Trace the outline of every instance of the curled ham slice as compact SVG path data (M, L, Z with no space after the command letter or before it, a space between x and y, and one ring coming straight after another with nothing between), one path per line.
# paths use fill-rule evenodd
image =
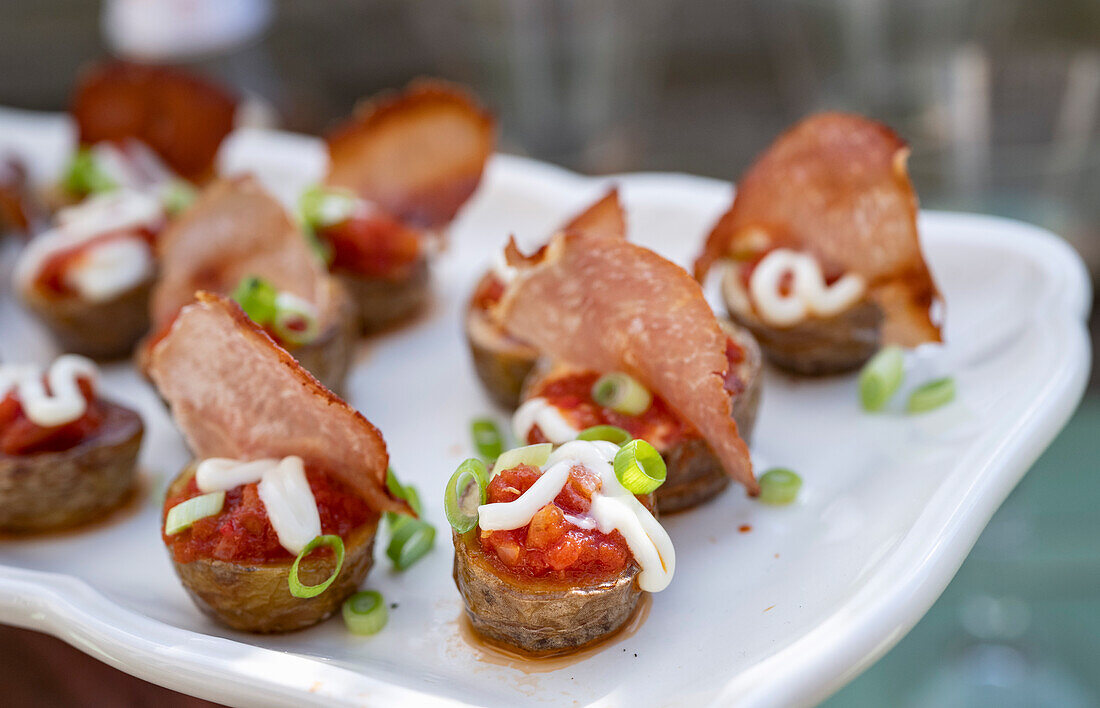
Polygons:
M604 237L625 239L627 234L626 215L620 200L617 188L611 188L608 193L564 225L561 230L565 232L600 238Z
M330 160L327 184L349 189L406 223L419 228L432 229L446 225L477 188L486 162L493 151L495 131L493 119L464 92L441 81L418 81L403 92L384 95L360 106L353 117L327 137Z
M194 181L209 176L221 141L233 128L237 99L222 88L180 70L121 62L111 62L93 68L83 75L74 93L71 111L77 124L80 142L88 144L103 141L118 141L129 138L137 139L149 146L180 175Z
M857 273L867 281L870 295L884 311L884 338L887 342L908 346L941 339L939 327L932 321L930 310L940 296L922 255L917 228L917 198L907 173L906 162L909 152L905 142L886 126L859 116L840 113L822 113L803 120L778 138L740 180L733 205L710 232L703 254L695 262L695 275L701 282L714 262L735 253L739 259L749 259L779 246L812 253L828 277Z
M195 455L200 458L221 457L236 459L280 458L296 454L309 466L332 475L358 493L375 511L409 511L406 504L390 496L384 483L389 457L381 433L365 418L324 387L260 329L232 301L212 293L199 292L195 302L185 307L149 354L149 374L167 403Z
M344 293L309 247L305 237L281 205L251 176L216 181L202 191L195 204L159 236L157 246L161 274L152 294L153 331L160 331L200 289L229 295L243 277L256 276L264 278L281 291L289 292L317 305L322 330L338 315Z
M598 239L560 233L539 257L516 258L514 244L510 244L511 264L519 269L518 277L507 286L502 299L490 314L512 336L532 344L543 353L570 366L600 372L623 371L640 380L701 433L728 473L755 495L758 490L747 448L731 418L731 399L723 384L729 363L726 355L727 339L698 285L686 271L649 250L621 239Z

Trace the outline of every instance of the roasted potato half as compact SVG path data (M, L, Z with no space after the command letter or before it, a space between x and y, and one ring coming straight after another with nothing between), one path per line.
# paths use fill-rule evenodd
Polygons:
M872 302L865 300L837 315L826 318L809 318L791 327L779 328L768 325L753 313L735 269L726 269L722 282L722 292L731 318L754 334L766 358L778 367L791 373L808 376L817 376L843 373L858 369L881 347L883 316L881 309Z
M359 527L345 541L345 560L337 578L325 592L313 598L296 598L290 594L288 581L292 560L261 564L239 563L208 559L201 559L186 563L173 562L176 572L188 593L199 609L216 620L236 630L258 633L282 633L307 628L322 621L339 609L343 601L357 590L373 564L373 546L378 520L376 516L372 521ZM320 558L307 558L299 565L299 579L307 585L321 582L331 574L335 559L331 555ZM169 499L189 482L195 471L194 462L174 480L168 492Z
M475 630L491 640L537 655L548 655L572 651L613 634L631 617L641 596L636 577L640 571L633 563L612 579L588 585L561 584L513 576L497 566L482 550L475 529L465 534L453 534L455 550L453 576L464 601L467 614Z
M46 297L34 292L22 293L24 302L50 329L62 350L100 360L109 360L128 356L150 326L148 301L152 282L147 281L109 300L102 302L90 302L76 297L54 298Z
M59 452L46 452L20 456L0 455L0 530L15 532L41 532L72 527L98 519L125 502L136 482L136 462L144 431L140 416L128 409L104 400L105 418L101 428L92 436L73 448Z
M377 332L412 318L424 308L430 298L430 267L426 255L422 254L405 277L398 279L368 277L344 271L336 271L357 306L362 332L367 333Z

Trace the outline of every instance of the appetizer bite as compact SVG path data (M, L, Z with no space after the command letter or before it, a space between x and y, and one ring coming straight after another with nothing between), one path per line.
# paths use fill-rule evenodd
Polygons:
M328 136L330 166L325 187L308 191L302 198L302 216L330 255L332 271L344 281L357 304L364 331L376 331L414 316L430 299L429 254L442 240L442 231L476 189L494 144L494 120L464 92L439 81L422 81L395 95L386 95L363 105L349 121Z
M445 504L452 527L455 550L453 575L474 629L488 639L536 655L570 652L611 635L631 617L643 592L659 592L668 586L675 571L675 553L668 534L653 516L650 494L664 476L664 465L655 450L640 440L623 447L607 441L572 441L552 452L549 443L508 451L498 458L490 481L483 463L475 459L465 461L447 484Z
M515 270L507 264L503 250L495 255L492 268L484 274L477 284L467 307L464 325L466 337L478 377L489 395L501 406L513 409L519 404L523 384L538 360L538 351L528 344L510 336L489 317L489 310L500 300L505 286L515 275ZM616 189L612 189L603 197L563 226L559 231L595 237L626 238L626 219Z
M221 90L196 78L171 69L112 63L90 71L76 90L72 109L81 146L47 200L56 212L53 227L32 239L16 268L16 288L25 303L45 322L64 349L103 359L128 355L148 329L148 297L156 269L155 239L170 218L185 208L193 196L192 181L209 177L219 143L230 130L237 101Z
M753 332L769 360L785 370L808 376L856 370L885 343L910 347L941 340L939 321L943 303L921 252L917 226L917 198L906 171L907 145L887 127L856 115L825 113L808 118L778 138L739 181L733 205L712 230L694 268L700 282L717 261L729 264L722 279L722 292L732 318Z
M136 462L143 434L143 424L136 412L100 397L97 390L98 371L94 363L78 355L62 355L45 370L33 365L0 364L0 531L37 532L67 528L98 519L126 501L136 482Z
M12 232L26 236L30 234L40 217L28 177L26 166L17 156L0 154L0 236Z
M381 511L409 513L408 504L391 496L386 487L387 451L380 433L367 420L326 389L228 299L201 291L193 304L185 306L149 354L149 371L196 457L170 485L164 508L163 538L182 583L200 609L231 628L253 632L286 632L311 626L332 614L356 589L372 565L373 542Z
M736 478L754 495L757 489L746 444L739 431L740 422L751 429L759 397L759 355L750 336L716 320L697 283L683 269L647 249L621 240L560 234L534 256L522 257L511 243L508 252L509 264L518 271L489 315L510 335L533 345L544 358L524 386L524 401L513 415L513 430L521 441L559 443L592 436L623 443L633 437L648 441L660 452L668 466L668 479L655 494L660 512L686 509L714 496Z
M192 301L197 289L233 296L251 318L326 386L339 392L343 387L358 333L353 303L338 280L330 275L286 210L251 176L216 181L206 188L187 212L161 235L157 245L161 271L151 297L152 343L165 332L180 309Z

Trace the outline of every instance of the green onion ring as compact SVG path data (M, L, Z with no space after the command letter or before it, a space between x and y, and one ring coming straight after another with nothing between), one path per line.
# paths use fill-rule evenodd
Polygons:
M460 464L447 483L444 496L445 511L448 521L454 530L462 535L476 527L478 520L478 507L486 503L488 478L486 467L481 460L470 458Z
M945 377L923 384L912 392L908 401L908 411L912 413L920 413L930 411L945 405L953 400L956 392L954 379L950 377Z
M765 472L759 480L760 488L759 498L761 502L774 505L786 505L794 501L802 485L802 480L798 474L788 468L772 468Z
M405 570L427 553L433 546L435 535L435 528L424 521L411 519L405 519L395 530L386 551L387 555L391 560L397 570Z
M193 497L177 504L168 511L165 521L165 535L173 535L187 529L195 522L203 518L219 514L223 508L225 497L225 491L217 491Z
M72 194L80 196L110 191L118 187L115 182L98 164L92 151L88 148L81 148L69 163L62 181L66 191Z
M356 202L354 195L349 192L342 190L327 189L321 186L314 186L309 188L301 194L298 206L302 221L314 229L332 226L343 222L350 218L355 210Z
M275 317L277 312L275 302L279 292L267 281L257 276L247 276L240 281L232 293L231 297L251 320L262 327L270 324Z
M377 591L369 590L357 592L344 601L342 608L342 615L348 629L352 634L367 636L375 634L386 626L388 619L388 613L383 596Z
M337 578L343 565L345 554L345 547L342 539L336 535L319 535L309 542L298 555L292 565L288 578L288 582L291 595L297 598L311 598L321 594L327 590ZM328 578L320 584L310 586L302 584L298 577L299 566L303 558L313 551L322 546L332 547L336 555L336 567Z
M471 431L474 443L479 455L486 461L491 461L497 459L503 451L503 440L500 430L493 420L485 418L472 420Z
M614 459L613 467L616 477L623 486L633 494L638 495L651 493L665 482L667 471L666 464L655 448L645 440L632 440L621 447Z
M592 441L607 441L621 446L631 441L632 437L629 432L619 427L611 425L596 425L586 429L577 435L577 440Z
M603 375L596 381L591 390L591 397L597 404L626 415L639 415L648 409L652 401L652 395L647 388L631 376L621 372Z
M281 341L294 345L305 345L315 340L320 335L318 314L316 308L309 302L285 292L279 292L274 301L275 313L271 320L272 328Z
M904 360L902 348L895 346L888 346L879 351L864 365L859 378L859 394L862 406L866 411L876 411L881 410L901 385L904 375Z
M505 451L498 457L493 467L493 475L501 471L514 468L522 464L540 468L546 463L554 446L550 443L539 443Z

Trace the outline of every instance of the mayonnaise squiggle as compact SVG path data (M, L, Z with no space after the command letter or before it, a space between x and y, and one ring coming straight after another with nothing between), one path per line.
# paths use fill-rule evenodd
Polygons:
M24 414L35 424L42 427L54 427L74 421L82 417L87 410L87 402L79 386L79 379L88 380L95 387L98 380L98 369L92 361L82 356L67 354L57 358L45 374L48 390L43 381L43 369L34 365L0 365L0 401L14 389Z
M558 445L575 439L581 431L572 426L557 408L548 402L545 398L535 397L523 402L514 413L512 421L513 432L518 440L526 441L532 428L537 425L548 441Z
M220 458L209 458L201 461L197 467L195 477L198 488L204 493L230 490L246 484L258 483L258 493L281 545L296 556L312 539L321 534L321 525L317 505L305 473L303 460L295 455L280 459L272 458L248 461Z
M810 315L828 317L839 313L856 303L864 294L867 285L862 277L853 273L846 274L831 285L826 284L820 264L813 256L788 249L780 248L768 253L754 268L749 280L749 294L760 317L770 324L782 327L795 325ZM782 279L789 273L793 277L789 292L785 293L781 290Z
M671 581L675 568L675 553L670 537L649 511L616 478L612 464L619 447L607 441L570 441L554 451L543 468L543 474L528 490L512 502L487 504L478 508L478 526L485 531L509 530L526 526L540 509L553 501L567 482L573 466L580 465L598 474L601 480L601 489L593 494L588 515L584 517L565 516L566 520L581 528L597 528L604 534L617 530L623 536L641 570L638 577L639 588L648 592L657 592L666 588Z

